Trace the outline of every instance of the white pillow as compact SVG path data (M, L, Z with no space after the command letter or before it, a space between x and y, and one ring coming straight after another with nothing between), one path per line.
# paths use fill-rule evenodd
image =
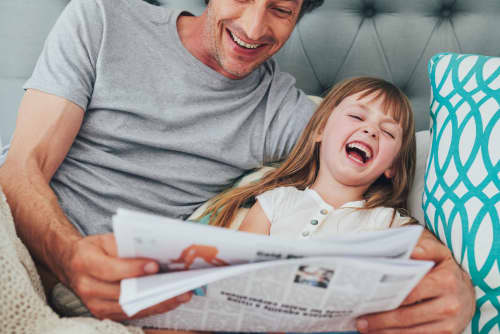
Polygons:
M424 130L416 133L416 166L414 182L410 190L408 201L408 208L412 217L418 220L419 224L425 225L424 213L422 207L422 196L424 188L426 164L431 141L430 133L429 130Z
M2 166L5 161L6 156L8 152L9 146L10 145L6 145L4 148L2 145L2 141L0 136L0 166Z

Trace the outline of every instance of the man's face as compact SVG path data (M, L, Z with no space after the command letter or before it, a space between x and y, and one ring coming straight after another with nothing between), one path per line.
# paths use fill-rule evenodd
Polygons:
M207 22L205 40L205 46L214 68L218 72L232 79L238 79L244 77L277 52L288 39L294 28L301 8L302 0L210 0L207 10Z

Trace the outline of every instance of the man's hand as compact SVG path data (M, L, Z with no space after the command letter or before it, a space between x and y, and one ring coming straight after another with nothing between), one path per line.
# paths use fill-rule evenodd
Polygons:
M213 332L201 331L190 331L178 330L158 329L145 329L143 328L144 333L147 334L210 334Z
M118 321L129 319L122 309L118 302L120 291L120 280L128 278L157 273L159 267L157 263L148 259L121 259L117 257L117 251L116 242L113 234L86 236L75 243L62 258L62 272L64 272L64 283L70 287L80 298L94 316L100 319L110 319ZM167 312L190 300L192 293L186 293L144 310L133 316L132 318L140 318L145 316Z
M469 277L458 265L453 258L448 248L443 245L429 232L425 230L411 257L420 260L430 260L435 262L434 268L428 273L408 296L400 307L396 310L364 316L358 319L357 326L360 333L396 333L413 334L420 333L424 334L443 333L457 334L462 333L472 318L475 311L475 293Z

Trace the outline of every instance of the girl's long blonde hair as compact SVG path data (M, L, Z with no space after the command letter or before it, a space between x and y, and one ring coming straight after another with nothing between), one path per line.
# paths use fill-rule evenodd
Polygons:
M319 149L321 143L314 140L315 135L322 132L331 113L344 99L355 94L361 93L360 99L373 94L375 99L382 98L384 113L388 113L401 125L403 132L402 145L399 153L394 161L394 176L388 180L383 174L371 185L364 195L366 202L363 209L369 209L381 206L391 207L405 214L407 210L407 199L414 176L416 159L416 147L415 132L413 116L409 100L401 90L385 80L367 77L359 77L346 80L334 86L324 99L310 120L288 158L277 168L271 171L255 183L232 189L217 195L203 215L211 214L210 225L228 227L235 217L238 209L249 200L262 193L281 186L292 186L298 189L303 190L312 185L316 179L319 169Z

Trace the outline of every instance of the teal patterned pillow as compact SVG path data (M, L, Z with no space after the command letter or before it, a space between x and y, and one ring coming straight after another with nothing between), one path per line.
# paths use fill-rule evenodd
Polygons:
M457 261L471 276L476 289L477 311L467 332L477 334L500 333L500 180L500 58L475 55L466 55L446 53L436 55L430 60L429 67L431 90L431 100L430 105L432 141L427 164L423 200L423 208L427 227L451 249Z

